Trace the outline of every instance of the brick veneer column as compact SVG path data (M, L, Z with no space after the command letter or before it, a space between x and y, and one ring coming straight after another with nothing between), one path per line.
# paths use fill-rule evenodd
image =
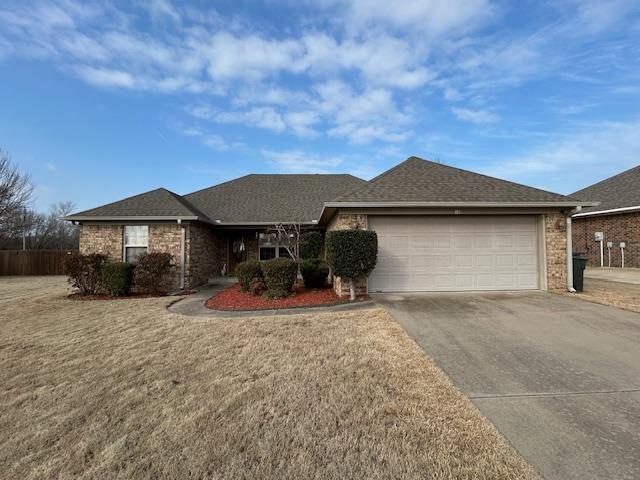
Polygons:
M567 255L566 216L561 213L552 213L544 215L545 229L546 264L547 270L547 289L550 291L563 291L567 289Z

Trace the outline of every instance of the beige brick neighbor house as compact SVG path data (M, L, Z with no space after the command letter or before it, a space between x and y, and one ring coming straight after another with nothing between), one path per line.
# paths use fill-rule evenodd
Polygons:
M175 286L189 288L201 284L223 272L233 272L237 263L250 258L265 260L286 254L281 245L275 244L266 232L277 223L296 223L307 229L329 230L359 228L376 230L379 241L378 264L365 285L370 292L496 290L564 290L571 286L571 242L567 232L571 227L570 216L578 207L594 205L588 202L412 157L368 182L349 175L250 175L182 196L162 188L72 215L67 219L80 224L80 249L83 253L102 252L117 260L135 261L135 257L143 252L164 251L172 254L177 264ZM338 278L335 286L341 292L341 283Z
M586 254L589 266L622 267L624 257L624 266L640 268L640 165L592 185L572 194L573 198L586 198L597 201L600 205L584 208L573 216L573 233L574 251ZM596 240L596 232L602 235L600 240Z

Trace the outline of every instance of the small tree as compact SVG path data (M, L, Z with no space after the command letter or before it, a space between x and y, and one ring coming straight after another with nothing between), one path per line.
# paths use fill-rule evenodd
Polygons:
M301 229L302 227L300 223L277 223L266 233L273 235L279 245L285 248L291 258L295 260L299 260L299 253Z
M356 298L356 280L364 276L368 276L375 267L377 260L378 245L376 232L368 230L340 230L327 232L326 239L327 259L334 275L344 278L348 278L350 283L350 298L353 302Z

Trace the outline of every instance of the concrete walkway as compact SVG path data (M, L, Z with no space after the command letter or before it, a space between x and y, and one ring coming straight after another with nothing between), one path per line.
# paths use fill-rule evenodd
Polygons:
M374 295L374 299L389 311L415 341L424 349L511 443L547 480L592 479L640 479L640 314L587 302L574 298L540 292L522 293L497 293L424 294L396 294Z
M169 306L168 309L173 313L189 316L224 318L261 317L270 316L295 315L301 315L311 313L320 313L327 312L348 311L372 308L375 303L371 300L361 301L353 303L347 303L336 305L313 307L306 308L306 307L283 309L278 309L250 311L222 311L206 308L205 303L212 296L228 287L238 280L234 277L221 277L211 281L207 286L200 287L196 293L184 297Z
M605 267L601 268L587 268L585 271L585 278L595 279L616 282L640 285L640 269L636 268L614 268Z

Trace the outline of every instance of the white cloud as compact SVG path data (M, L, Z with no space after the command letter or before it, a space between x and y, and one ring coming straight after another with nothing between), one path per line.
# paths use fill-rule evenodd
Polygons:
M408 0L393 2L386 0L351 0L347 2L325 1L325 5L339 5L347 9L343 20L349 28L360 30L383 25L400 30L409 29L431 37L441 35L457 30L466 32L474 28L493 14L492 9L488 0Z
M49 172L53 172L57 171L57 166L51 163L47 163L46 162L45 167Z
M116 87L135 88L140 86L139 82L133 75L128 72L120 70L113 70L106 68L100 68L85 66L76 66L74 69L79 77L91 84L102 87Z
M185 135L192 137L198 138L201 142L201 143L210 148L221 151L228 150L229 146L221 136L215 134L209 133L198 127L188 127L184 128L180 128L179 131Z
M462 108L452 108L452 112L458 119L470 122L476 124L485 124L494 123L498 122L499 118L496 114L485 110L474 110Z
M166 0L149 0L143 4L149 11L153 20L156 21L160 21L165 18L178 23L181 21L181 17L176 8L172 5L170 1Z
M197 47L203 54L208 64L207 70L213 79L220 80L229 80L239 78L258 80L280 71L295 71L300 69L298 60L303 52L302 45L294 40L269 40L255 34L251 34L243 37L233 35L226 32L216 33L206 44L202 44Z
M296 150L278 151L263 150L262 153L269 163L275 167L277 171L288 173L331 173L342 164L343 158L338 156L320 157L311 155L307 152Z

